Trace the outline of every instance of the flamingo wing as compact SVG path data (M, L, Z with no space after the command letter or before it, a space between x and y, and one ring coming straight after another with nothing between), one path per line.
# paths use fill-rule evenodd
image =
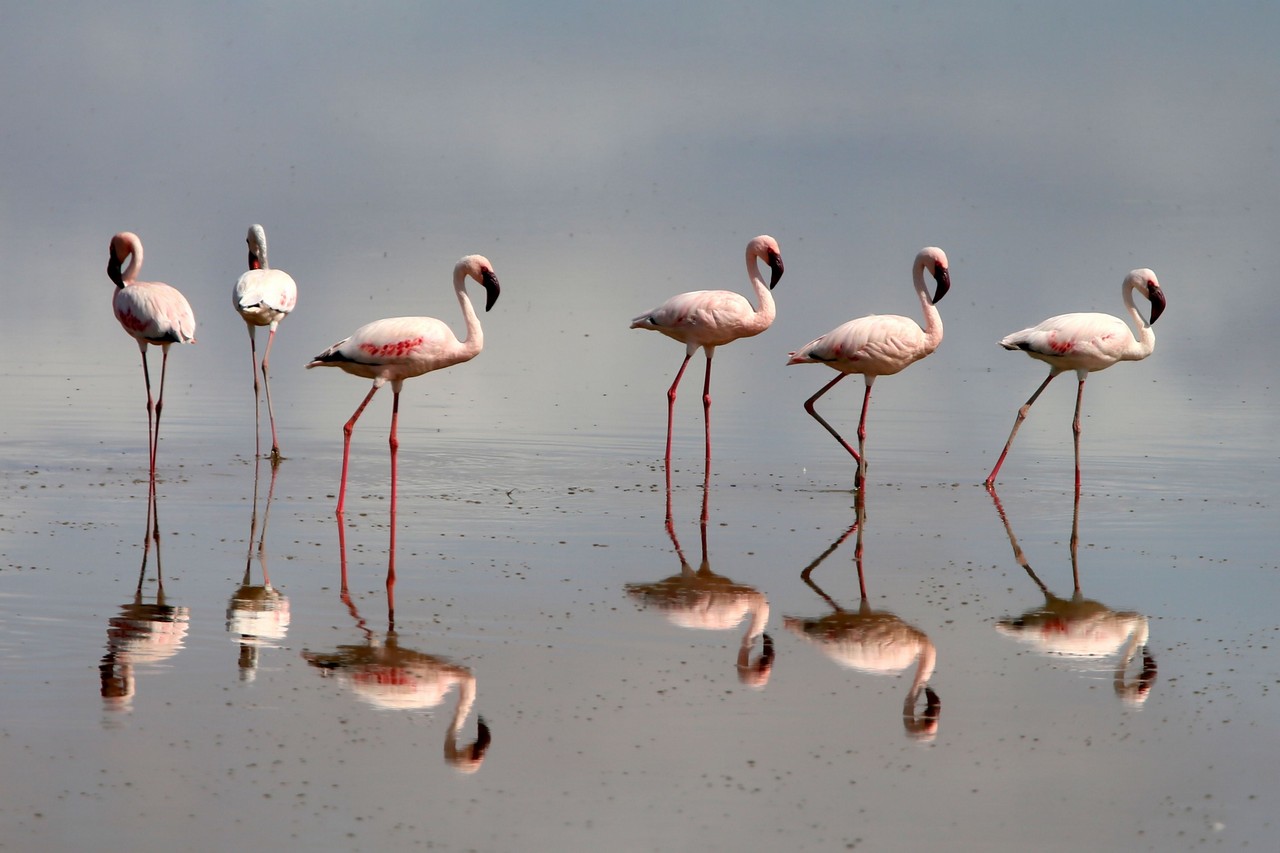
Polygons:
M233 303L237 310L248 319L258 314L267 318L264 324L289 313L295 308L297 299L297 286L293 278L285 271L273 269L254 269L246 272L239 279L235 288Z
M1000 345L1009 350L1020 349L1037 359L1061 366L1065 369L1080 367L1090 370L1102 369L1118 361L1133 343L1133 333L1123 321L1111 315L1099 313L1072 313L1049 318L1036 326L1012 334L1001 340Z
M913 319L897 315L870 315L849 321L791 354L788 364L822 362L845 372L887 375L898 372L913 362L929 354L924 332Z
M747 328L755 312L748 300L739 293L721 290L706 290L682 293L671 298L655 309L634 319L631 327L656 330L678 340L719 345L756 332Z
M155 282L137 282L117 289L113 298L113 310L117 319L128 333L137 339L155 343L186 343L195 341L196 322L190 304L178 290L166 284Z

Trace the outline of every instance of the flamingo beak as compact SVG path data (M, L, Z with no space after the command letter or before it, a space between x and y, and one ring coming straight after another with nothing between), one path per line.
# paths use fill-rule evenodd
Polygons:
M1158 284L1152 283L1148 285L1148 298L1151 305L1149 325L1153 325L1166 308L1166 300L1164 295Z
M482 275L482 284L486 291L486 301L485 308L486 312L490 310L497 301L500 294L500 285L495 273L491 270L485 270Z
M784 270L784 266L780 254L770 251L767 259L769 267L771 268L771 277L769 285L771 291L783 276Z
M950 289L950 283L949 270L944 267L935 269L934 274L936 282L936 289L932 302L935 304L940 301Z
M117 287L123 287L121 264L120 258L117 258L113 249L109 255L109 259L107 267L107 272L110 279Z

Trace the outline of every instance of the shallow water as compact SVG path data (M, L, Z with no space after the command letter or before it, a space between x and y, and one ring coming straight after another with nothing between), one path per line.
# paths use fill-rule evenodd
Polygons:
M342 422L287 403L281 416L286 462L257 466L259 552L249 544L255 516L250 410L214 393L213 416L192 416L208 403L178 382L165 414L158 489L159 545L146 548L145 434L131 373L106 368L47 430L34 413L10 418L3 469L2 761L4 843L14 849L300 847L319 849L789 849L969 847L995 850L1046 849L1190 849L1204 844L1263 845L1272 834L1275 655L1274 487L1252 473L1263 429L1239 420L1232 451L1193 456L1175 434L1148 433L1137 456L1126 439L1085 436L1085 487L1079 504L1079 601L1072 603L1070 436L1049 405L1028 423L994 498L978 484L1005 431L1004 418L938 452L917 452L947 415L927 403L875 410L864 524L856 535L851 462L797 406L760 430L744 424L734 394L716 410L714 471L704 494L697 394L680 413L671 493L662 480L662 377L642 406L577 442L533 429L517 436L466 413L433 430L430 378L404 403L393 617L387 595L386 399L373 404L356 431L345 534L349 597L342 597L340 531L333 516ZM325 407L354 405L362 382L304 374L336 391ZM925 694L905 707L926 644L937 654ZM831 406L841 419L858 403L852 397ZM6 380L33 393L48 382Z

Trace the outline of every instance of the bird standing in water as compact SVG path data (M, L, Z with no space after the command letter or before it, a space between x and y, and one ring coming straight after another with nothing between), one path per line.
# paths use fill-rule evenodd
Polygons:
M1079 453L1081 428L1080 417L1083 389L1088 373L1102 370L1120 361L1143 360L1154 351L1155 337L1152 327L1166 307L1166 301L1155 274L1149 268L1131 270L1122 283L1122 299L1139 332L1136 340L1127 324L1118 317L1100 313L1072 313L1052 317L1035 326L1009 335L998 343L1007 350L1023 350L1031 357L1049 365L1050 373L1018 412L1012 430L1000 456L985 482L988 487L993 485L1021 424L1025 419L1032 404L1057 375L1068 370L1076 371L1078 385L1075 412L1072 426L1075 450L1075 487L1078 492L1081 483ZM1133 291L1140 292L1150 303L1150 320L1144 320L1134 303Z
M268 374L269 356L279 322L295 308L297 299L297 288L294 279L285 271L269 268L266 234L262 225L254 224L248 229L248 271L241 275L233 290L233 306L246 323L251 345L252 374L255 397L255 455L261 456L259 430L259 389L257 375L259 368L256 353L256 328L269 325L269 336L261 363L261 369L268 408L272 437L271 459L274 464L282 460L276 428Z
M712 361L716 347L739 339L759 334L769 328L775 317L775 306L771 291L783 275L784 267L777 242L767 234L750 240L746 249L746 263L748 274L760 306L757 311L740 293L722 290L705 290L682 293L669 299L660 306L633 319L630 327L657 331L686 345L686 355L668 393L668 415L665 466L670 471L673 415L678 386L690 359L700 347L706 354L706 368L703 393L706 463L709 469L711 454L710 421L710 385ZM763 260L772 272L767 286L759 272L757 260Z
M913 268L913 282L923 310L926 325L923 329L911 318L894 315L868 315L847 322L789 355L788 365L807 363L822 363L838 371L838 375L805 402L804 407L853 457L858 466L855 478L855 488L861 488L865 475L864 449L866 433L866 421L872 387L877 376L894 374L932 353L943 339L943 325L936 305L950 289L948 260L944 252L937 247L927 247L917 254ZM865 379L865 392L858 429L859 450L855 451L815 410L815 402L848 374L862 374ZM934 296L930 297L923 278L927 269L936 281Z
M397 489L396 465L398 448L397 425L400 393L404 379L471 360L483 349L483 335L480 323L466 290L465 280L470 277L482 285L487 293L485 311L491 309L499 297L500 286L492 265L482 255L469 255L456 262L453 277L453 286L463 314L467 335L461 342L445 322L429 317L401 317L378 320L360 327L349 337L333 345L312 360L306 367L337 367L349 374L373 380L373 386L344 427L344 446L341 481L336 512L340 517L344 512L350 442L355 423L379 388L390 381L394 396L389 440L391 459L391 512L394 520Z
M108 276L117 288L113 297L113 313L125 331L137 341L141 354L147 397L149 440L149 476L152 490L155 484L158 437L169 346L173 343L195 343L196 320L188 301L177 289L160 282L137 281L143 260L143 246L137 234L125 231L112 236L109 246ZM160 345L162 352L162 369L158 396L153 401L147 356L147 345ZM127 259L129 265L121 268Z

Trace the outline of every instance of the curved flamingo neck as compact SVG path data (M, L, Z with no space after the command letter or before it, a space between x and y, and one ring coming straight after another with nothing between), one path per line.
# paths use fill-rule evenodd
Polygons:
M925 257L918 257L913 268L913 281L915 290L920 301L925 322L924 330L928 346L931 351L939 345L943 338L944 330L940 314L928 292L925 280L925 271L928 261Z
M1126 282L1123 291L1123 300L1129 314L1133 320L1138 332L1136 341L1128 347L1124 357L1127 360L1139 360L1147 357L1153 352L1155 341L1154 331L1151 324L1144 318L1136 306L1133 296L1136 286Z
M758 308L754 313L752 326L761 331L768 328L776 317L776 306L769 287L760 274L757 256L749 250L745 258L749 277L757 298Z
M454 271L454 287L464 318L466 330L466 338L461 341L462 347L468 358L473 357L483 349L483 331L478 317L467 292L466 285L467 271L461 266Z
M124 285L129 285L136 281L141 269L143 261L143 248L140 240L134 235L130 233L121 237L129 262L122 272L121 279Z

